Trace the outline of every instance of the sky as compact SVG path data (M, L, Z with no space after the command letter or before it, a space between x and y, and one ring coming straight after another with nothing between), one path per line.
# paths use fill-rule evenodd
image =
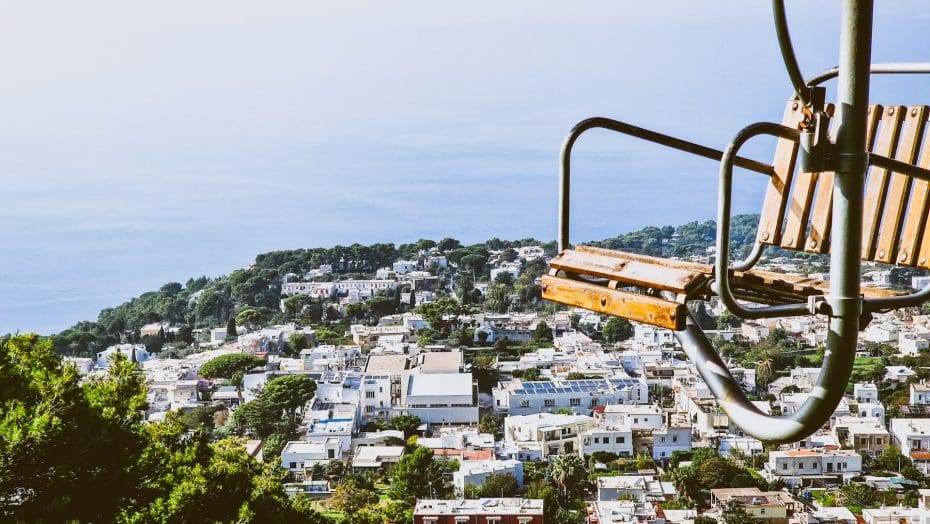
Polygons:
M169 281L226 274L269 250L453 236L469 243L492 238L555 238L558 154L562 139L575 122L590 116L612 117L720 148L744 125L761 120L778 120L791 89L774 39L769 2L614 1L568 2L320 2L168 1L137 3L88 1L76 3L4 2L0 8L0 256L0 331L53 333ZM716 205L716 164L596 131L575 146L573 240L599 239L642 227L712 219ZM874 61L928 61L930 13L921 2L880 0L876 7ZM804 2L788 1L788 14L802 71L810 75L837 63L840 2ZM926 104L926 78L876 79L873 101ZM757 211L765 183L755 175L744 175L737 185L736 213ZM763 143L749 151L768 161L772 144Z

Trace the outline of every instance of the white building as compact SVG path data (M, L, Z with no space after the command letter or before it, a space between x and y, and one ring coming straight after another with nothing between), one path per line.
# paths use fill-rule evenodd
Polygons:
M930 405L930 386L922 382L920 383L915 383L910 385L909 390L909 405Z
M437 424L477 424L478 418L477 391L470 373L430 373L428 374L409 374L404 377L402 389L401 404L398 411L418 416L422 422Z
M96 364L98 368L104 369L108 367L113 355L119 353L125 356L131 361L142 363L149 359L150 355L144 344L117 344L109 347L103 351L96 353Z
M850 450L822 450L795 449L784 451L773 451L769 453L769 460L765 467L767 474L772 478L780 478L792 487L808 485L812 482L827 482L844 483L853 477L861 474L862 468L862 458L857 452Z
M855 383L853 389L853 396L857 403L877 403L879 399L877 385L872 383Z
M893 443L899 447L903 455L910 458L916 467L925 475L930 474L930 419L905 419L895 418L891 420L890 429L892 435Z
M664 427L664 416L660 407L654 404L611 404L595 411L595 418L604 424L624 426L629 426L634 430L655 430Z
M392 266L392 270L399 275L402 275L410 272L416 270L418 265L417 261L399 260L401 261L394 262Z
M334 438L331 442L288 441L281 453L281 465L292 472L299 478L304 477L306 470L311 469L315 464L328 462L339 458L339 439Z
M633 434L632 428L628 425L620 425L604 424L595 426L585 431L580 437L580 450L582 455L589 455L596 452L609 452L621 457L634 457Z
M604 476L596 478L597 500L602 501L615 501L621 498L643 502L663 502L677 498L677 492L672 482L664 482L653 476L645 475L621 475L617 476Z
M466 460L461 463L459 470L453 473L453 485L458 493L463 493L466 486L470 484L478 487L482 486L485 480L491 475L511 474L515 477L519 486L523 486L523 463L518 460L480 460L476 461Z
M505 421L504 438L509 441L520 443L536 443L540 445L543 457L554 454L577 453L580 448L580 438L585 432L594 427L595 421L593 417L581 415L570 415L543 413L538 413L533 415L511 416L506 417Z
M494 388L495 409L510 415L521 415L544 412L555 412L561 409L567 409L578 414L588 414L594 407L621 404L649 404L649 394L646 382L638 379L590 379L586 380L561 380L530 382L513 382Z
M664 461L672 457L672 454L677 451L686 452L692 450L692 435L690 425L667 425L652 432L653 442L653 447L652 456L654 460Z

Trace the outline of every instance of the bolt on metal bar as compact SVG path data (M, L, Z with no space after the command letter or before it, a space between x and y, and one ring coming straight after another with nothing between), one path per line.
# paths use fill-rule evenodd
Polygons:
M558 241L559 251L569 248L571 154L575 143L581 135L592 129L604 129L624 134L713 160L719 161L723 156L723 152L715 149L612 119L601 117L594 117L582 121L574 126L563 142L560 158L559 201L559 230ZM735 165L755 172L770 176L774 175L774 168L770 165L743 157L735 157L733 161Z

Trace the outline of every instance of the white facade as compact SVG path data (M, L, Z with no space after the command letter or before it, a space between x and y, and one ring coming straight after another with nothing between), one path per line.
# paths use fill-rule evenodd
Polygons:
M615 454L621 457L633 457L634 453L632 428L628 426L599 425L585 431L581 436L580 441L580 451L582 455L589 455L596 452L607 452Z
M802 486L806 480L821 479L833 477L845 481L862 473L862 457L857 453L850 450L833 450L829 451L807 450L770 451L766 471L770 476L783 479L790 486Z
M918 384L911 384L909 388L909 405L926 405L930 404L930 386L924 383L920 383Z
M853 396L857 403L878 403L878 389L876 385L872 383L854 383Z
M542 413L532 415L512 416L505 417L504 439L509 441L519 443L527 442L540 444L543 457L554 454L571 453L577 453L580 448L580 436L595 426L595 421L592 417L581 415L569 415Z
M903 455L910 458L916 467L925 474L930 474L930 419L902 419L896 418L891 420L890 429L892 435L893 443L899 447Z
M690 426L666 426L653 432L653 450L652 455L653 459L661 461L671 458L672 454L677 451L686 452L692 450L692 436Z
M406 375L402 393L401 405L397 410L418 416L422 422L437 424L474 424L478 422L478 406L471 373L442 373L414 374Z
M460 469L453 473L453 485L458 493L463 493L465 486L471 484L479 488L489 476L493 474L499 475L504 474L510 474L515 477L519 486L523 486L523 463L518 460L492 460L470 461L466 460L461 462Z
M664 416L660 407L654 404L642 404L638 405L618 404L613 404L604 407L603 413L596 413L594 416L606 424L625 426L629 426L634 430L656 430L664 427Z
M315 464L323 463L340 458L340 440L335 438L328 442L289 441L281 452L281 464L283 468L288 469L298 477L302 477L306 469L312 468Z
M638 379L594 379L590 380L561 380L515 383L494 389L495 407L500 411L505 411L511 415L523 415L544 412L552 413L564 408L578 414L588 414L594 407L621 404L649 404L649 394L646 382Z

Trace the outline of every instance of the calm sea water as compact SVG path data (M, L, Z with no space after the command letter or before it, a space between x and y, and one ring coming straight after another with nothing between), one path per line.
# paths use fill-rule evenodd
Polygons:
M112 306L166 283L200 275L217 276L250 263L256 254L270 250L371 242L402 242L451 236L470 244L494 237L554 239L556 227L556 148L550 151L383 152L363 160L347 155L340 160L323 155L308 167L281 164L268 166L197 166L199 176L181 170L123 187L108 178L83 180L72 209L65 213L0 214L0 229L6 237L0 245L0 332L56 332L81 320L93 320L101 308ZM674 158L667 160L633 151L613 155L581 148L575 174L573 233L575 240L603 238L649 225L673 224L713 218L716 166L703 161ZM13 196L34 210L51 204L52 196L13 191ZM758 184L742 194L737 210L751 210L762 193Z

